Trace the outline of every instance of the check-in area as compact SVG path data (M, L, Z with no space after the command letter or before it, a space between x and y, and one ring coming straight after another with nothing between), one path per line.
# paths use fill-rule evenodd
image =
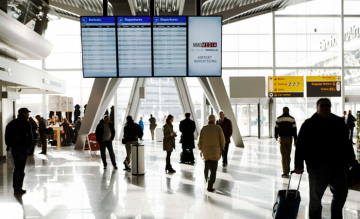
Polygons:
M0 102L0 204L2 218L44 218L48 219L93 218L204 218L285 219L360 218L360 23L360 0L197 0L193 1L175 0L126 1L122 0L0 0L0 84L2 91Z

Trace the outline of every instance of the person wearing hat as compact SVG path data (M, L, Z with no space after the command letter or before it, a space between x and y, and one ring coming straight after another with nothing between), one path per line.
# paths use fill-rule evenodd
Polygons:
M7 146L7 150L11 150L12 155L14 162L13 184L14 194L25 194L27 190L23 190L22 188L25 175L24 171L28 154L28 150L31 148L33 141L33 135L31 125L28 121L29 117L29 113L30 111L26 108L22 108L18 110L18 118L12 121L6 126L5 135L5 142Z

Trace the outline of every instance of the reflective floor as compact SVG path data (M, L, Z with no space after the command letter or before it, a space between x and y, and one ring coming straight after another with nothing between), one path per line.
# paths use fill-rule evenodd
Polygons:
M217 191L213 193L207 192L203 174L204 163L199 159L199 150L195 150L196 161L195 165L179 164L180 144L172 156L172 166L178 171L174 174L166 174L164 170L165 166L165 154L162 150L162 142L156 143L148 140L144 141L146 153L146 176L133 176L129 173L122 170L125 151L124 145L117 141L114 146L119 169L114 171L108 158L108 170L103 169L100 156L85 158L82 152L74 151L73 147L64 147L60 149L54 147L48 148L48 155L37 155L28 158L24 186L28 193L22 196L14 196L12 186L13 161L9 159L0 165L0 218L6 219L17 218L86 219L97 218L205 218L239 218L243 219L250 218L271 218L273 203L278 190L286 188L288 184L288 180L281 178L281 160L278 143L271 139L260 140L247 138L243 150L230 144L229 159L229 165L224 168L219 164L217 178L214 187ZM344 211L344 218L350 219L360 218L360 205L359 186L350 190ZM308 206L308 175L304 173L300 188L302 199L298 219L307 218ZM328 218L331 198L331 194L328 189L323 199L323 218ZM299 176L295 175L291 184L292 188L296 187Z

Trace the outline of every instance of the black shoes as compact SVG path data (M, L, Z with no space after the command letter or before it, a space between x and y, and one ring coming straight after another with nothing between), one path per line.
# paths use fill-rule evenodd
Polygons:
M114 166L113 166L116 171L118 168L116 165Z
M172 167L171 165L167 165L165 168L165 171L169 173L176 173L176 172Z
M214 188L207 188L207 191L212 192L216 191L215 190Z
M104 165L104 169L107 169L107 167L108 166Z
M38 153L41 154L46 155L46 153L42 152Z
M129 165L128 165L126 161L123 162L123 163L125 167L125 169L123 170L130 171L131 169ZM117 170L117 167L116 168Z
M223 163L223 167L226 167L227 165L227 163Z
M14 190L14 194L19 195L25 194L26 192L26 190L21 189L19 190Z

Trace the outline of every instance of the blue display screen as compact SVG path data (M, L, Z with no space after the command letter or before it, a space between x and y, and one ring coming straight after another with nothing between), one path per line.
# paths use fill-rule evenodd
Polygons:
M153 17L153 54L154 76L163 77L181 77L187 75L187 17Z
M152 77L152 52L151 29L151 17L118 17L117 20L118 49L118 57L119 77Z
M81 17L82 54L83 58L83 76L91 78L96 77L117 77L116 54L116 36L115 17Z

